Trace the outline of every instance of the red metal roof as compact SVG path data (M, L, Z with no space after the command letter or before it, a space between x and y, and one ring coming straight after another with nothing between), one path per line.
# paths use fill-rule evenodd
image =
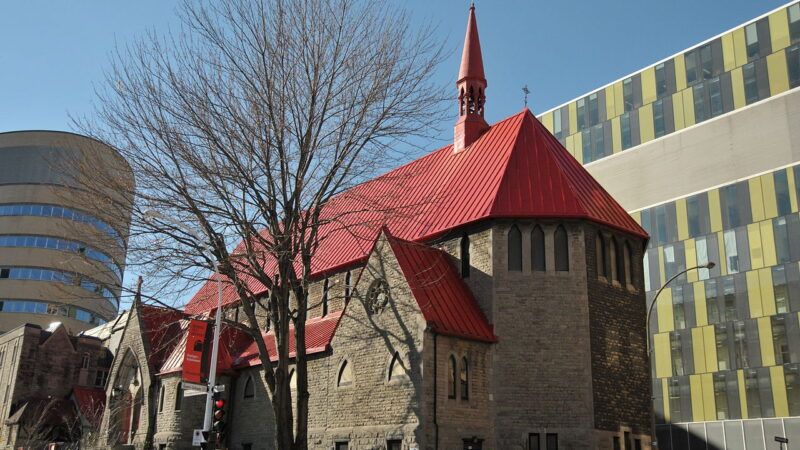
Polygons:
M487 342L495 342L496 338L490 325L477 303L471 291L461 278L449 259L449 255L443 251L418 243L406 241L393 237L387 233L387 239L427 323L435 332L446 335Z
M457 81L459 82L466 78L471 78L481 80L485 80L481 49L477 27L477 21L475 15L475 7L471 4L462 54L461 64Z
M105 404L106 395L104 389L75 386L73 389L72 396L79 412L91 425L96 426L100 425Z
M232 370L233 366L233 360L253 341L244 332L223 323L220 335L220 344L217 362L218 372L226 372ZM159 371L159 375L163 375L181 372L186 348L186 342L188 338L188 320L181 320L179 324L180 328L179 333L179 337L174 347L170 353L165 359Z
M323 211L323 219L336 217L320 227L321 242L312 262L312 273L316 276L362 264L382 226L387 226L394 236L404 240L422 242L433 239L461 226L491 218L561 218L590 220L644 238L648 235L527 109L495 124L470 146L456 154L449 145L374 179L351 188L331 200ZM216 308L216 290L213 280L204 285L186 307L186 313L196 314ZM229 285L224 288L224 304L235 302L237 297ZM264 291L263 286L252 285L254 291Z
M172 309L153 306L139 303L138 306L143 327L143 333L150 347L148 358L152 368L156 370L161 366L166 358L172 351L174 347L180 340L182 335L181 330L180 320L186 317L184 313Z
M311 318L307 320L305 329L306 333L306 354L310 355L326 351L329 347L342 314L342 310L322 317ZM258 356L258 349L256 343L252 341L238 356L233 363L236 368L261 365L261 362ZM269 332L262 335L271 361L276 362L278 358L274 333ZM293 358L296 354L296 345L294 337L293 327L290 325L289 354Z

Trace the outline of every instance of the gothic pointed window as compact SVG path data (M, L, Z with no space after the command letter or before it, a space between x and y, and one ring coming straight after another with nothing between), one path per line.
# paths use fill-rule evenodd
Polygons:
M392 357L390 364L389 371L389 381L397 381L408 378L407 371L404 366L403 361L399 353L400 352L395 352Z
M461 270L461 274L462 278L468 278L470 274L470 241L468 235L464 234L460 241L460 250Z
M345 280L345 302L349 302L349 301L351 297L351 278L352 276L351 271L348 270L346 273Z
M326 316L328 313L329 286L329 280L326 276L323 283L322 304L322 317Z
M243 398L246 399L254 398L255 394L255 388L253 378L252 376L248 376L245 382L243 393Z
M467 358L463 357L461 361L460 373L459 382L460 380L461 398L463 400L468 400L469 396L469 367Z
M531 234L531 247L532 267L534 271L546 271L545 244L544 233L540 226L536 225Z
M611 238L614 245L615 263L616 267L615 280L619 282L622 286L626 286L625 258L622 250L623 246L615 238Z
M509 231L508 236L508 248L507 252L508 256L508 271L522 271L522 239L520 229L514 224Z
M290 371L289 380L289 382L290 390L295 391L296 391L297 387L297 377L296 372L294 369Z
M159 401L158 412L162 412L164 408L165 398L165 388L162 383L159 388Z
M598 232L595 242L596 242L596 257L597 275L603 277L608 278L608 266L605 240L602 233Z
M448 398L452 399L456 399L457 384L457 373L456 360L454 356L450 355L448 362Z
M175 401L174 410L176 411L180 411L182 406L183 396L183 389L182 382L178 382L175 395Z
M624 247L624 254L625 278L627 283L633 285L634 283L633 277L632 254L630 243L626 241Z
M556 229L554 235L555 259L555 267L556 271L569 271L569 248L567 234L563 225L559 225Z
M353 383L353 379L352 370L348 361L346 360L342 362L342 363L339 369L337 379L337 386L342 387L351 386Z

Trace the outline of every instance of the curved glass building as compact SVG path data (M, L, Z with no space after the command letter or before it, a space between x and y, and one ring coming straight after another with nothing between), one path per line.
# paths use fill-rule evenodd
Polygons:
M94 139L70 133L47 131L0 132L0 334L24 323L38 324L44 327L55 321L62 322L73 332L78 332L106 322L118 313L125 260L130 211L118 211L111 203L103 189L114 190L113 183L106 185L104 180L113 180L132 185L133 179L128 165L112 148ZM93 173L92 180L87 180L85 173Z

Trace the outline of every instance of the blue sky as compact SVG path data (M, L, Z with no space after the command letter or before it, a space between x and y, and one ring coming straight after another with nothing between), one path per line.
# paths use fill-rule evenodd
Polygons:
M523 107L521 87L527 84L531 91L529 105L536 112L544 111L670 55L784 4L783 0L612 0L499 1L478 0L476 6L487 80L487 119L491 123L517 112ZM112 50L127 43L149 31L165 32L177 26L176 0L11 0L0 2L0 132L25 129L72 130L69 115L92 115L93 85L101 82ZM444 83L455 83L469 4L469 0L409 0L405 2L415 21L430 21L438 26L439 38L446 42L451 55L432 76ZM456 110L454 101L452 114L442 117L438 125L440 141L451 139ZM136 276L126 272L126 284L132 283Z

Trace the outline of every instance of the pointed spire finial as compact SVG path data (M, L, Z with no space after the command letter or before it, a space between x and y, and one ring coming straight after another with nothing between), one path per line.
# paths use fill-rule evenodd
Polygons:
M528 88L527 84L523 86L522 91L524 94L524 106L527 107L528 103L528 96L530 92L530 91Z
M459 119L455 128L454 151L458 152L469 146L480 137L483 132L489 128L484 118L485 92L487 85L483 65L481 48L475 13L474 1L471 1L470 6L461 64L457 80L459 111Z

